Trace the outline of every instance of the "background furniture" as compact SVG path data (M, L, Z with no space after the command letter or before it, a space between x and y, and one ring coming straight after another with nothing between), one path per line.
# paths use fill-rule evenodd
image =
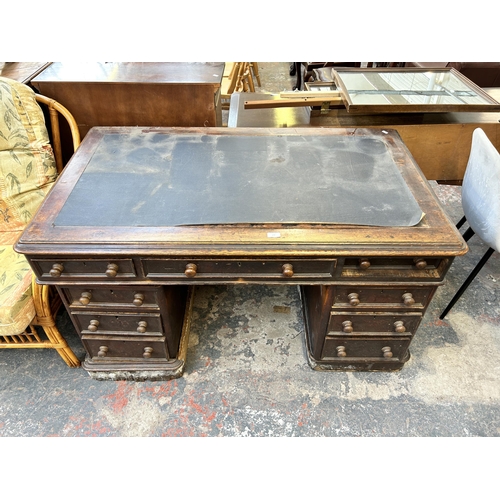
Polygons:
M305 108L245 109L244 105L245 101L269 99L274 99L270 94L241 93L232 95L227 127L367 127L379 129L396 129L428 180L450 183L461 183L466 167L470 151L472 134L474 129L481 127L496 148L500 150L500 112L466 113L412 113L390 114L352 115L344 109L332 109L325 113ZM500 101L500 89L485 89L495 100Z
M361 63L359 62L294 62L290 64L290 76L296 76L296 82L292 90L303 90L303 83L310 81L314 81L316 77L314 71L321 68L344 67L360 67Z
M500 154L481 129L476 129L473 134L471 151L462 186L462 204L465 215L456 226L460 228L467 220L469 227L463 236L467 242L475 233L488 245L488 249L442 313L440 319L444 318L472 281L490 257L494 251L500 251Z
M229 101L231 95L235 92L254 92L255 88L253 80L255 69L252 69L254 64L257 69L255 75L258 77L260 86L260 78L258 72L257 63L239 62L226 62L221 87L221 93L222 109L229 109L230 104Z
M72 119L70 112L52 100L37 95L28 87L13 80L0 77L0 188L2 196L0 202L0 348L54 348L71 368L80 363L56 327L55 316L61 304L61 300L54 287L37 283L25 258L14 251L13 245L52 187L62 164L57 165L49 141L42 111L36 100L48 103L53 133L58 133L58 110L70 123ZM78 129L73 121L71 128L75 134L73 143L77 149L79 142Z
M5 62L2 67L0 62L0 76L6 78L12 79L22 83L28 84L31 80L33 78L41 72L51 64L50 62Z
M466 245L441 208L429 186L396 133L364 129L318 128L301 129L157 128L152 129L94 128L86 137L44 205L16 245L16 250L26 255L40 282L56 285L88 353L83 366L95 377L118 372L122 377L179 376L183 370L189 306L188 287L212 284L265 284L301 286L310 365L317 369L393 370L401 368L408 358L408 348L437 286L441 285L453 258L466 252ZM370 178L368 201L377 217L377 226L359 224L366 212L358 196ZM417 215L417 219L393 227L393 215L401 205L391 203L401 197L402 207ZM263 190L275 193L263 203L259 194ZM314 218L325 211L331 223ZM157 183L169 173L169 184ZM331 208L335 198L341 208ZM381 199L385 210L377 212Z
M220 98L220 88L225 64L213 62L197 63L184 62L174 63L162 62L156 63L146 62L61 63L54 62L31 81L32 85L42 94L54 99L70 110L75 118L83 139L92 126L215 126L223 124ZM69 133L62 131L64 144L69 142ZM65 160L69 159L70 147L65 146Z
M406 62L404 67L431 68L454 68L472 81L477 85L484 88L487 87L500 87L500 62Z

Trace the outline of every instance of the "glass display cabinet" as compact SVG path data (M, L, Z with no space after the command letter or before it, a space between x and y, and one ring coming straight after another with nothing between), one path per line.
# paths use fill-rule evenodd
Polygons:
M479 87L453 68L443 68L437 69L421 68L340 68L333 71L336 86L340 92L346 108L349 113L365 114L386 113L471 112L500 111L500 104Z

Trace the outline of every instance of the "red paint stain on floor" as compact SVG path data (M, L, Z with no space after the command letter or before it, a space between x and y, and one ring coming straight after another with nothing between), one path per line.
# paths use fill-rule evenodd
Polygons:
M115 392L108 395L103 398L107 399L110 403L110 407L114 412L119 413L126 407L129 401L129 396L132 390L132 386L125 381L118 381L116 384L117 388Z

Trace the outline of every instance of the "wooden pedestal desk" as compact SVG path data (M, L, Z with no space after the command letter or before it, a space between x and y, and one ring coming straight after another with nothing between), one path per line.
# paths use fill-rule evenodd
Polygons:
M88 353L83 366L93 377L164 378L180 376L184 368L193 285L222 284L258 284L299 286L302 299L309 364L316 369L349 370L399 370L409 358L409 346L437 286L441 285L454 257L466 253L467 245L441 208L431 188L396 132L364 129L229 129L97 127L91 130L16 245L16 250L26 255L40 283L55 284Z

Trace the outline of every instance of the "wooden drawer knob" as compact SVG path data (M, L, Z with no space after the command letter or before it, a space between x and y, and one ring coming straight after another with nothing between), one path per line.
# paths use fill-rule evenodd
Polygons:
M414 260L414 264L417 269L424 269L427 267L427 263L425 259L421 258L415 258Z
M60 277L64 269L64 268L63 264L59 263L54 263L49 273L51 277Z
M91 300L92 296L92 293L87 291L86 292L82 292L80 297L79 300L80 303L85 306L89 304Z
M101 346L99 347L98 356L100 357L104 357L106 356L108 351L108 347L106 346Z
M337 352L337 356L340 357L346 357L347 355L346 351L344 346L337 346L336 348Z
M147 322L145 321L139 321L138 323L137 332L140 333L145 333L147 329Z
M192 263L188 263L186 266L184 273L188 278L192 278L196 276L197 270L197 265Z
M144 301L144 295L140 293L136 293L135 295L134 293L133 304L136 306L142 306L142 305Z
M365 270L369 268L371 264L368 258L360 258L359 261L358 265L360 269Z
M415 304L415 301L411 293L404 293L402 296L403 301L405 306L411 306Z
M351 333L353 332L353 328L352 323L351 321L344 321L342 324L344 334L345 333Z
M143 357L146 358L151 358L153 350L154 349L150 347L146 347L144 348Z
M349 304L352 306L356 306L360 304L359 295L356 293L352 293L348 295Z
M294 274L293 265L288 263L282 266L282 273L284 277L289 278L293 277Z
M394 324L395 330L393 330L397 333L402 333L406 332L406 329L404 325L403 321L396 321Z
M382 350L384 359L385 358L392 358L393 356L393 354L391 350L391 347L383 347Z
M105 272L106 276L110 278L113 278L117 276L118 270L119 269L117 264L111 263L109 263Z
M87 329L92 332L96 332L98 330L99 322L100 321L93 319L95 320L91 320L89 325Z

